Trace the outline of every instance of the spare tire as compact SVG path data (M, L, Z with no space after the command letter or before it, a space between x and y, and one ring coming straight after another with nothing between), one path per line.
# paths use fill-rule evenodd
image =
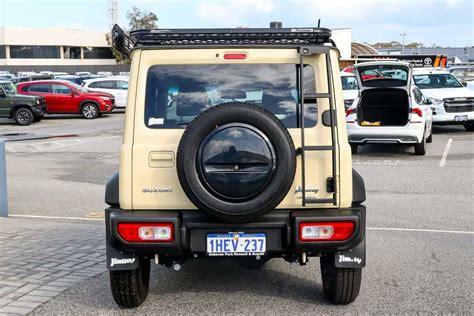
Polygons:
M296 167L295 149L290 135L278 118L268 111L257 105L247 103L233 102L214 106L204 111L191 122L183 134L177 151L177 170L180 183L187 196L196 207L223 221L236 223L252 221L273 209L283 200L293 183Z

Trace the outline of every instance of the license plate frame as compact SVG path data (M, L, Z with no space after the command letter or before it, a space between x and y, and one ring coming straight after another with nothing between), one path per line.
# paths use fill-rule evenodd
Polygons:
M227 233L210 233L206 234L206 252L208 256L262 256L266 254L267 238L266 233L256 233L234 232L229 232Z
M457 122L466 122L468 119L468 115L455 115L454 117L454 121Z

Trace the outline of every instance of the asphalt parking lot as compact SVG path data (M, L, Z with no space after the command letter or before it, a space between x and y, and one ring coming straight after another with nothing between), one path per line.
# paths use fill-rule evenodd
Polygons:
M472 283L474 192L474 137L462 127L437 127L432 144L428 144L426 156L414 156L412 148L396 146L373 146L361 147L358 154L353 157L353 167L364 177L367 191L367 266L363 271L363 282L361 292L356 302L348 306L333 306L324 301L317 259L312 259L306 267L292 267L282 260L273 259L258 271L246 270L230 261L203 260L185 263L180 273L161 267L153 267L149 297L136 311L143 313L356 313L397 313L401 312L472 313L473 289ZM118 151L121 141L123 113L104 116L91 122L72 116L47 117L40 123L25 127L16 126L12 121L0 119L0 137L7 137L7 164L10 215L17 220L34 219L38 222L68 222L88 225L97 230L102 230L104 183L118 167ZM33 312L38 314L93 313L109 314L124 313L115 304L110 293L107 273L103 273L83 281L46 302Z

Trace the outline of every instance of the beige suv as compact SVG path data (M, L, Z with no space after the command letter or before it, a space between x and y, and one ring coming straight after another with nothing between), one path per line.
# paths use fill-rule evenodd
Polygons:
M339 52L330 39L331 33L328 29L317 28L243 29L136 30L126 34L116 25L112 31L114 47L132 59L123 142L120 153L120 170L109 180L106 189L107 260L113 296L118 305L129 308L138 306L147 298L151 261L179 270L186 260L203 258L232 259L247 268L260 268L271 258L279 258L304 265L313 257L320 257L322 280L326 297L335 304L347 304L356 300L361 282L361 271L365 264L365 207L361 204L365 199L364 181L351 167L351 150L347 140L344 105L338 67Z

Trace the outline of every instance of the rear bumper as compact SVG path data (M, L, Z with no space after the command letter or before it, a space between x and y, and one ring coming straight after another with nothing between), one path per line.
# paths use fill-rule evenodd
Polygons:
M415 144L419 142L417 135L349 135L349 143L362 145L367 144Z
M349 143L361 145L368 144L415 144L421 142L423 135L425 126L424 122L417 123L411 122L404 126L383 126L379 127L377 126L361 126L356 122L347 124L348 132L348 137Z
M357 206L345 209L319 209L295 211L285 210L275 210L265 215L255 222L234 224L219 222L205 213L198 211L124 211L117 208L106 209L106 225L108 256L110 251L124 253L132 255L145 255L152 256L156 254L171 256L206 256L206 236L210 233L227 233L231 232L260 233L266 234L267 246L267 256L272 257L295 254L307 253L307 255L318 255L322 252L331 252L347 250L355 247L365 239L365 206ZM129 243L122 239L117 232L117 225L122 222L159 223L173 223L174 237L172 242L154 243ZM348 239L341 241L323 241L301 242L298 237L298 228L300 222L323 222L326 221L354 221L355 229L353 233Z
M451 125L449 124L455 125L459 124L461 125L466 122L464 121L458 121L456 120L460 117L467 117L467 121L474 121L474 112L468 112L448 113L444 113L436 112L436 113L433 117L433 124L442 125Z

